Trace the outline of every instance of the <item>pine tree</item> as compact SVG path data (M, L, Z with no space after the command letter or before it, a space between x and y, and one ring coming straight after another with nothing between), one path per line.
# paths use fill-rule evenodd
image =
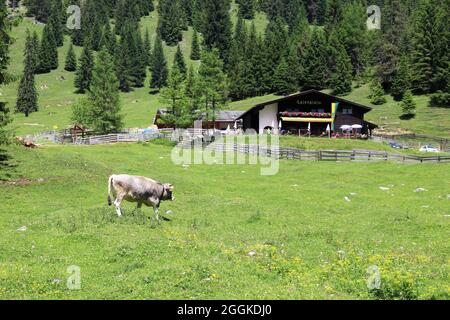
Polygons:
M343 45L341 45L336 47L336 58L335 60L336 68L333 73L330 80L330 86L333 90L334 94L339 95L345 95L350 93L352 89L352 66L351 61Z
M244 63L243 58L241 54L241 50L238 46L235 40L233 40L229 54L228 74L229 84L229 96L233 101L245 99L246 98L244 78Z
M273 80L273 71L277 68L281 61L282 56L286 53L286 44L288 41L288 35L286 26L284 22L281 17L279 17L269 22L265 32L264 46L264 50L265 56L264 61L266 68L266 73L264 76L265 85L269 91L274 91Z
M160 90L160 99L163 104L170 106L168 114L162 118L163 122L167 125L175 125L175 127L182 127L185 122L186 114L186 110L188 106L187 98L185 94L185 83L183 79L183 76L178 68L173 68L170 74L168 81L167 86Z
M255 15L255 0L239 0L235 1L237 2L239 6L239 10L238 12L239 16L245 19L253 19Z
M187 68L182 51L180 45L179 46L178 44L177 49L174 59L173 68L177 68L184 80L186 78L187 72Z
M305 70L304 89L313 89L320 90L326 87L327 81L328 72L327 67L327 47L325 38L323 33L321 30L315 29L312 34L310 41L305 53Z
M130 92L134 84L135 80L133 73L133 68L131 56L132 49L130 46L130 39L126 36L120 37L116 50L115 55L116 72L119 83L119 87L122 92Z
M232 32L232 26L229 12L230 4L230 0L205 0L206 18L203 33L204 44L207 49L217 48L220 54L220 58L227 64L228 60L228 54L231 46Z
M33 58L34 54L33 51L34 49L32 39L28 33L25 49L24 69L22 78L21 79L18 90L18 96L16 106L16 112L24 113L25 116L28 117L30 113L38 110L37 95L35 84L34 63Z
M9 46L11 41L9 34L9 25L7 17L8 12L6 6L6 2L0 0L0 86L8 82L9 75L6 73L9 61ZM0 101L0 144L6 144L9 140L9 130L5 128L12 120L10 115L10 111L8 107L4 102Z
M223 71L223 62L220 58L219 50L215 48L210 51L205 50L202 55L202 63L199 69L199 85L201 88L201 92L204 102L203 110L206 115L206 121L212 118L215 127L216 113L227 105L227 81L226 76Z
M32 36L31 43L33 50L32 49L33 55L32 59L33 61L33 67L34 73L36 73L38 69L39 65L39 58L40 44L39 37L36 31L34 31Z
M283 95L291 94L297 90L297 86L293 80L291 74L292 70L290 70L285 58L283 57L274 74L273 86L276 94Z
M120 114L121 105L118 87L119 87L118 80L115 74L115 69L112 57L104 48L98 55L92 73L92 79L88 95L88 99L91 105L91 122L90 124L93 130L101 134L105 134L113 132L119 132L123 126L122 117Z
M371 92L370 95L371 103L375 105L381 105L385 103L386 103L385 93L383 88L379 80L378 79L374 79L371 84L370 88Z
M76 71L77 67L77 62L76 57L73 46L74 45L70 44L69 49L67 53L65 64L65 70L69 72L73 72Z
M58 65L58 58L57 47L53 36L52 27L49 23L44 28L43 32L40 46L39 51L39 64L36 71L38 73L47 73L54 69L57 69Z
M59 47L63 46L64 41L63 20L63 8L62 1L60 0L54 0L52 1L51 10L51 14L49 18L49 24L51 24L53 33L53 36L55 40L56 46Z
M448 38L448 21L444 21L446 16L440 12L438 0L424 0L419 7L414 20L414 27L412 39L411 64L411 70L412 90L416 93L429 93L443 88L446 84L442 85L444 79L448 73L448 40L446 41L446 33ZM441 71L445 70L443 78ZM444 50L440 45L444 45ZM444 66L443 69L438 66Z
M146 62L146 66L150 66L151 64L151 54L152 54L150 38L148 29L147 28L145 33L144 40L144 58Z
M410 67L408 57L405 55L401 57L400 62L396 71L392 85L391 90L391 94L394 98L394 99L398 101L402 99L404 95L405 91L409 90L411 87L411 82Z
M201 56L200 46L198 38L198 33L194 29L194 33L192 42L190 59L195 61L200 60Z
M93 56L91 50L87 44L83 49L81 56L79 60L78 68L76 71L75 82L75 86L77 89L77 93L85 93L90 87L92 79L92 70L94 66Z
M164 54L161 37L157 36L154 46L152 58L152 66L151 68L152 74L150 86L153 89L160 89L166 85L168 76L167 62Z
M403 115L407 116L411 116L415 114L416 106L416 104L413 98L413 96L411 90L406 90L406 92L405 92L401 102L400 105L402 109Z
M112 31L109 23L108 23L103 27L102 36L103 34L100 44L100 48L106 48L106 49L110 55L114 57L115 55L116 47L117 45L116 36Z
M158 33L168 46L172 46L176 45L180 41L182 40L182 32L187 26L186 18L182 9L180 0L160 0L158 8L159 15L158 28Z
M139 88L144 86L145 78L146 80L147 60L146 62L147 57L142 39L141 34L138 30L132 30L129 37L130 43L129 43L131 50L131 54L130 59L132 68L131 73L134 79L133 86Z
M29 16L33 16L37 19L35 20L45 23L48 19L51 13L51 0L24 0L25 4L27 8L27 15Z
M192 24L195 30L199 32L203 33L206 27L206 2L209 0L195 0L193 5Z

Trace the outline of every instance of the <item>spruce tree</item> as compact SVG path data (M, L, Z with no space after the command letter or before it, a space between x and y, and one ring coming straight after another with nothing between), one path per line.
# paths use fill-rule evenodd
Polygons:
M266 88L270 91L274 91L273 78L273 73L281 62L281 59L286 50L286 43L288 43L288 37L287 28L285 23L280 16L271 21L268 25L266 29L264 43L264 50L265 56L264 60L265 68L265 72L264 79Z
M391 90L391 94L394 98L394 99L398 101L402 99L404 95L405 91L409 90L411 87L411 80L409 60L406 54L400 58L400 62L397 68L392 85Z
M53 0L52 3L51 10L51 14L49 18L49 24L51 24L53 33L53 36L55 40L56 46L59 47L63 46L64 40L64 31L63 22L64 24L63 15L63 8L62 1L60 0Z
M118 80L115 74L115 69L112 57L104 48L98 55L92 73L92 79L88 95L88 99L91 105L91 122L90 124L93 130L101 134L105 134L113 132L119 132L123 126L122 117L120 114L121 105L118 87L119 87Z
M11 40L9 34L9 25L7 17L8 13L6 6L6 2L0 0L0 86L8 82L9 75L7 75L7 69L9 61L9 48ZM8 136L9 136L8 131L6 127L11 121L10 111L8 107L4 102L0 101L0 145L5 144L9 141Z
M201 56L201 51L198 36L198 34L196 30L194 30L194 32L192 42L190 59L195 61L200 60Z
M203 33L204 44L207 49L217 48L220 54L220 58L227 64L228 60L228 53L231 46L232 32L232 26L229 12L230 6L230 0L205 0L205 23Z
M37 68L37 73L47 73L54 69L57 69L58 65L58 56L56 43L53 34L51 24L46 24L43 31L39 52L39 64Z
M415 114L416 106L416 104L413 98L413 96L411 90L406 90L400 104L404 116L411 116Z
M152 54L151 50L151 46L150 37L148 29L147 28L144 37L144 57L146 64L146 66L150 66L151 64L151 54Z
M183 76L178 68L173 68L168 79L167 86L160 90L160 99L163 104L170 106L169 111L167 115L162 118L163 122L167 125L175 125L175 127L183 127L186 120L186 109L188 106L187 98L185 94L185 83L183 79ZM189 120L190 124L193 123Z
M16 112L21 113L28 117L30 113L38 110L37 93L35 85L34 63L33 58L35 49L33 45L32 39L29 35L27 38L24 56L25 54L23 75L20 82L18 90L18 96L16 106Z
M246 19L253 19L255 15L255 4L256 6L255 0L237 0L236 2L238 3L239 7L238 15L243 18Z
M168 72L167 66L167 62L164 54L162 42L161 38L157 35L154 46L152 58L152 65L151 69L152 73L150 88L159 90L167 84Z
M246 96L245 91L244 83L245 79L243 78L245 70L244 69L244 63L240 48L239 48L234 39L233 39L228 59L228 70L227 70L229 82L229 96L233 101L245 99Z
M92 51L87 44L83 49L79 62L75 77L75 86L77 89L77 93L84 93L89 90L92 79L92 71L94 64L93 56L92 55Z
M411 54L411 71L412 90L416 93L431 93L435 88L433 83L437 72L437 67L440 63L444 53L446 54L448 49L441 52L438 50L440 42L449 42L442 39L443 34L440 29L440 19L438 1L434 0L425 0L420 5L414 19L413 44ZM448 29L448 20L446 23Z
M177 49L174 59L173 68L177 68L184 80L186 78L187 72L187 68L182 51L180 45L179 46L178 44Z
M130 38L130 34L125 33L121 36L118 43L115 54L116 73L119 81L119 87L122 92L127 92L131 91L134 84L136 80L135 75L133 69L134 68L132 59L133 45L132 38ZM126 29L130 31L132 29Z
M326 41L324 36L323 31L316 29L312 33L310 41L305 53L305 78L304 89L313 89L320 90L325 88L327 83L328 70L327 69L327 48Z
M34 31L32 37L31 41L33 49L33 67L34 73L36 73L38 69L39 65L39 58L40 44L39 37L36 31Z
M103 35L102 40L100 44L100 48L106 48L109 54L114 57L115 56L116 46L117 45L116 36L112 31L109 23L108 23L103 27L103 31L102 33Z
M292 70L290 70L285 58L283 57L274 74L273 86L276 94L283 95L291 94L297 90L297 85L296 87L295 81L292 81Z
M76 55L75 54L74 49L72 44L70 44L69 49L67 53L65 64L65 70L69 72L73 72L76 71L77 67Z
M385 93L383 88L379 80L377 79L373 79L373 80L370 87L370 95L371 103L375 105L381 105L385 103L386 103Z
M330 87L332 88L335 95L345 95L350 93L352 89L352 66L351 61L343 45L341 45L336 47L336 58L335 60L336 66L330 80Z
M182 32L187 26L186 18L182 9L180 0L160 0L158 8L159 15L158 28L158 33L168 46L172 46L176 45L180 41L182 40Z
M199 69L199 85L201 88L201 94L205 103L203 109L206 115L206 121L212 119L215 125L217 112L224 108L227 103L228 89L226 76L223 71L223 62L220 58L219 50L215 48L210 51L204 50L202 54L202 63Z

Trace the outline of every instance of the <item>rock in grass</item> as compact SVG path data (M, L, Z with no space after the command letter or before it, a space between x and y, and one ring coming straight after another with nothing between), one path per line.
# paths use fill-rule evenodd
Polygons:
M23 232L27 231L27 227L25 226L23 226L18 229L15 231Z
M423 188L417 188L414 192L416 193L420 193L428 191L429 190L427 190Z
M250 257L252 257L256 255L256 251L253 250L249 252L248 255Z
M350 198L346 196L345 198L344 196L344 200L347 202L351 202Z
M390 189L391 188L383 187L379 187L380 190L385 191L389 191Z

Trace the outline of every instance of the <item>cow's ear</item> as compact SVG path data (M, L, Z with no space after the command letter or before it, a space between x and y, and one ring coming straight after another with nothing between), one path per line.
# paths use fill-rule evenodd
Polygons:
M167 190L172 191L174 190L174 186L171 184L166 184L165 186Z

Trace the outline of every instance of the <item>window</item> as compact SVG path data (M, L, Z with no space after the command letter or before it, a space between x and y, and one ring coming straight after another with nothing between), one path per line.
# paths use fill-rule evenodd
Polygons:
M353 112L352 108L343 108L343 112L341 112L345 115L352 115L353 113Z

